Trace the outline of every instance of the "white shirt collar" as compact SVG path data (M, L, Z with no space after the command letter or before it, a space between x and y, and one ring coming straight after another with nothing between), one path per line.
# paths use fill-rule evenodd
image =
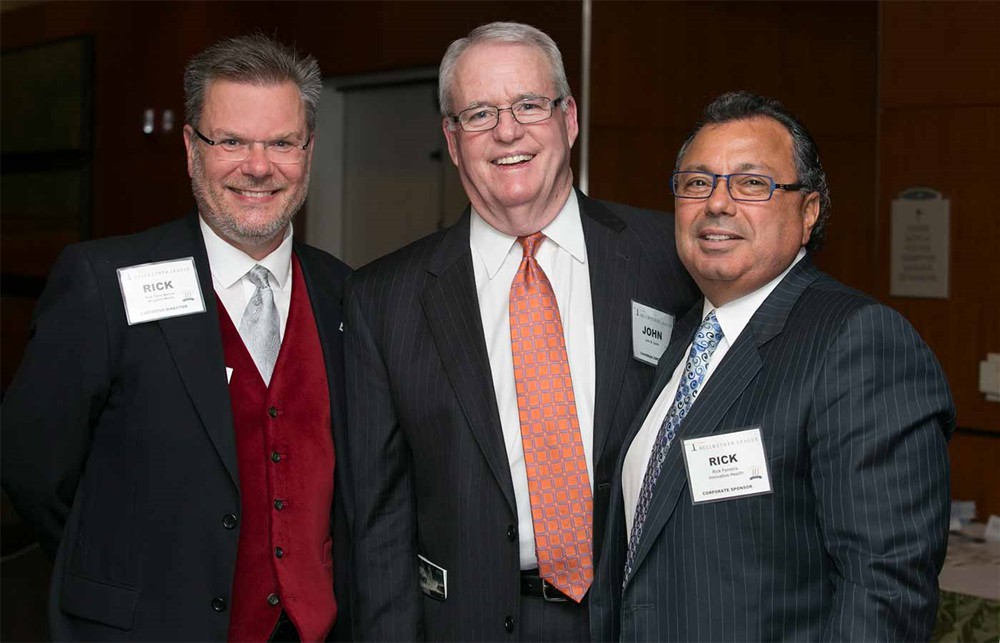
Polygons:
M199 222L204 240L212 275L222 287L229 288L246 275L257 263L268 269L276 281L279 288L284 288L291 273L291 259L293 243L292 228L291 223L287 228L281 244L259 262L218 236L212 228L208 226L203 217L199 216Z
M793 267L797 263L805 256L806 252L805 248L801 248L792 262L783 272L765 285L750 293L717 308L706 298L703 305L702 320L714 308L725 338L729 345L733 345L759 307Z
M556 217L542 231L548 239L567 252L580 263L586 263L586 246L577 196L575 190L571 190L569 197ZM516 242L517 238L498 231L483 219L481 215L473 207L470 225L470 240L472 249L481 256L490 280L496 275Z

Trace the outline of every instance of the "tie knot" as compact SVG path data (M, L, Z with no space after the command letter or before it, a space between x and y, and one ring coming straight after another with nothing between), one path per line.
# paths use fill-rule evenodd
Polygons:
M534 257L538 247L545 238L545 235L541 232L537 232L530 235L522 237L518 237L517 241L520 243L523 249L523 257Z
M258 264L253 267L247 274L250 281L258 288L269 288L268 278L269 270L265 267Z
M717 344L723 337L723 333L719 322L716 315L716 311L713 309L702 323L698 330L696 338L705 342Z

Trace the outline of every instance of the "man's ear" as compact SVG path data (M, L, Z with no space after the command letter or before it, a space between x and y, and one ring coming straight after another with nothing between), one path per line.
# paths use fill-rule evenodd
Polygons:
M574 144L579 134L578 115L577 105L573 96L568 96L564 100L567 107L564 116L566 124L568 140L571 149ZM559 106L556 106L555 109L563 109Z
M187 167L189 178L193 176L193 156L195 152L194 148L196 144L194 131L190 124L185 124L183 130L184 143L186 148L187 163Z
M802 238L801 245L804 246L808 243L811 237L812 231L818 220L820 209L820 192L811 192L806 197L803 203L801 211L803 226Z
M450 117L444 117L442 120L442 129L447 142L449 154L453 163L457 167L459 164L459 153L457 147L457 129L458 127Z

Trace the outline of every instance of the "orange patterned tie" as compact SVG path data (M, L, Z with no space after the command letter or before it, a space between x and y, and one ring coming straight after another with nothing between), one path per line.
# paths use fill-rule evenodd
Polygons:
M522 439L540 576L578 603L582 600L593 580L591 541L593 502L562 326L556 299L549 280L535 259L535 250L546 237L539 232L517 240L523 246L523 258L511 286L509 310L513 362Z

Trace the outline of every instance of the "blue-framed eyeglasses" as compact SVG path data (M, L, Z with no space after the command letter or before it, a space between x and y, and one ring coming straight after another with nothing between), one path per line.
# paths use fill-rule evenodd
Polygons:
M735 201L756 202L767 201L771 199L775 190L797 191L806 188L803 183L784 184L776 183L772 177L766 175L751 173L718 174L698 171L682 171L671 174L671 192L675 197L689 199L706 199L711 196L720 179L725 179L730 197Z

